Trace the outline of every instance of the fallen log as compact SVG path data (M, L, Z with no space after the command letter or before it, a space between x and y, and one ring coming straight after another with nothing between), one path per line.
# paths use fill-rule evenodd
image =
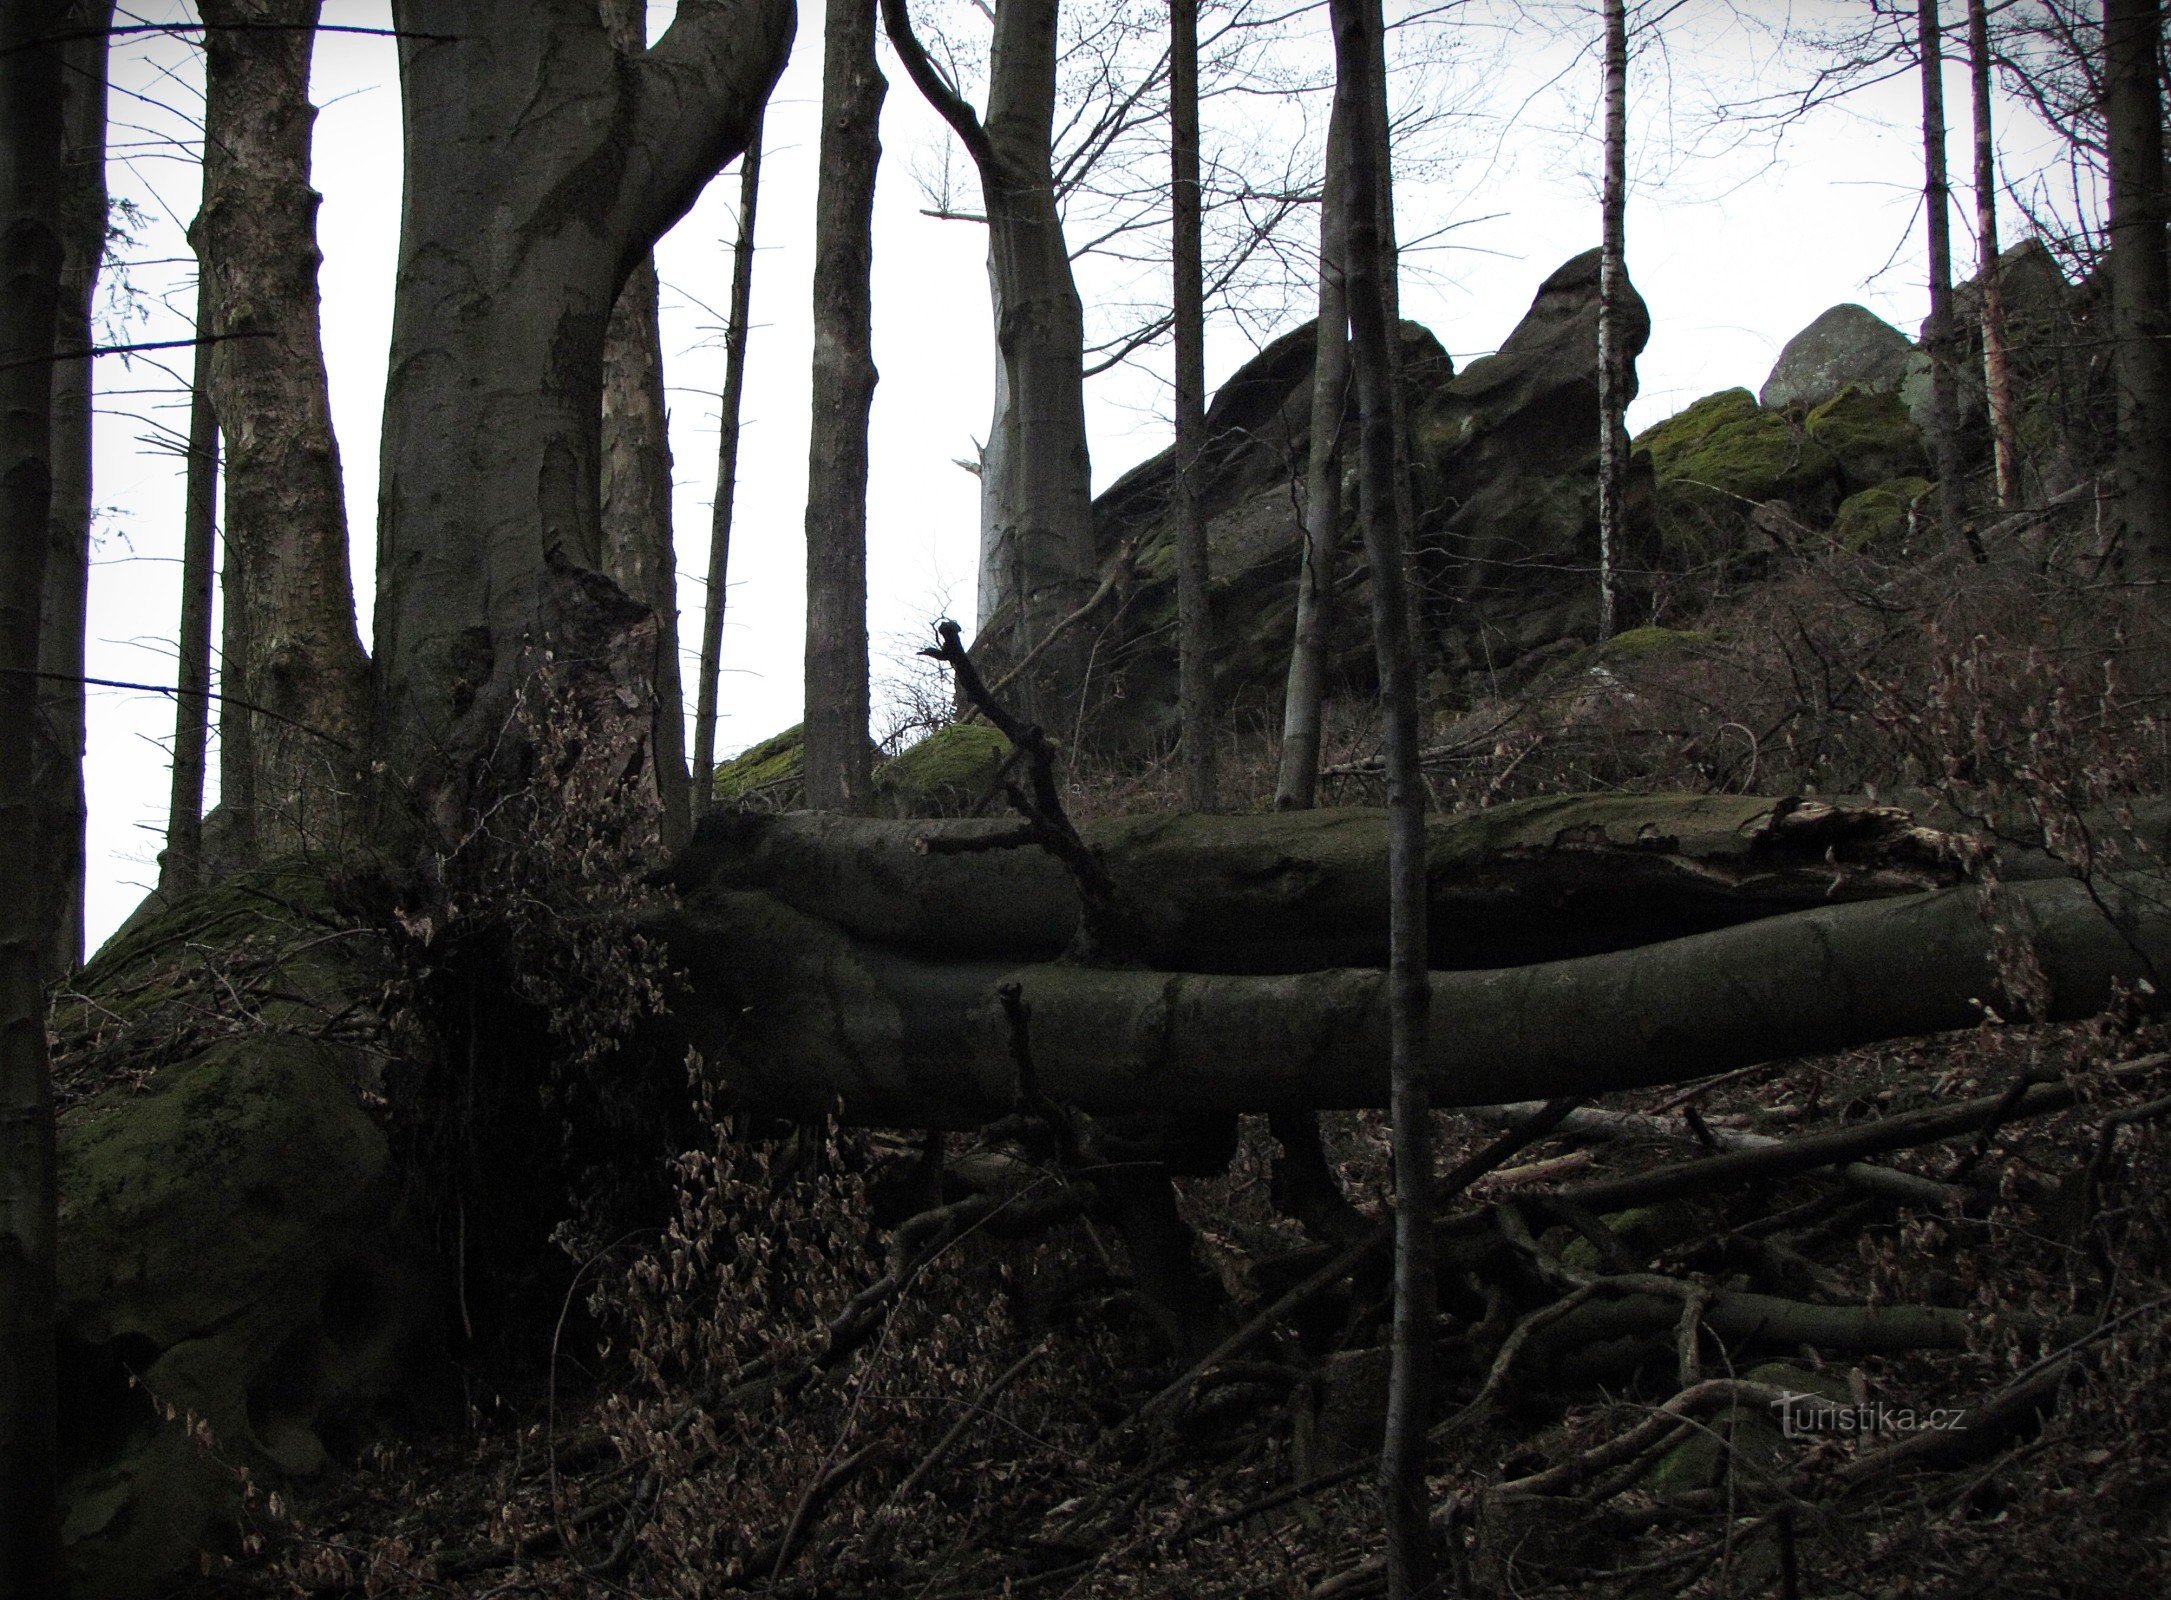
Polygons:
M838 1107L850 1119L896 1125L969 1126L1014 1109L1016 1067L997 990L1014 982L1025 1002L1039 1094L1090 1113L1216 1113L1381 1106L1386 1098L1387 1029L1383 973L1360 969L1250 976L993 961L937 961L868 943L757 892L705 889L654 925L690 982L676 1019L749 1101L805 1116ZM2002 1000L1981 891L1971 886L1896 899L1825 907L1606 955L1492 970L1434 973L1429 1067L1435 1103L1446 1107L1595 1094L1689 1079L1742 1066L1969 1026ZM2093 1016L2122 989L2155 993L2171 961L2171 911L2160 894L2050 880L2003 890L1996 917L2031 940L2048 985L2047 1020Z
M1510 966L1617 950L1827 904L1912 894L1961 881L1974 850L1967 837L1920 827L1906 810L1864 804L1736 796L1601 795L1540 798L1429 821L1430 964L1438 970ZM1068 949L1079 920L1079 900L1070 872L1039 849L1001 847L1021 836L1013 821L885 821L814 813L710 815L668 876L683 893L755 889L868 943L934 959L1047 960ZM1277 974L1386 962L1386 826L1383 810L1331 809L1235 817L1180 814L1105 819L1083 829L1084 841L1105 867L1141 947L1115 954L1158 969Z

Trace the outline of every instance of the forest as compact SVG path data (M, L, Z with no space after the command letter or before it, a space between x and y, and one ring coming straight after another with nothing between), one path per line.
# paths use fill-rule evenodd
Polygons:
M1694 48L1681 3L1518 4L1503 37L1561 41L1592 86L1590 234L1492 351L1461 358L1406 310L1434 224L1405 193L1458 116L1447 79L1482 4L1262 7L1245 0L753 0L391 0L388 24L337 21L319 0L203 0L172 21L105 0L0 0L0 1600L232 1600L252 1596L2147 1596L2171 1588L2171 624L2171 232L2162 0L1850 0L1758 19L1774 54L1720 121L1765 130L1902 87L1927 319L1912 333L1849 301L1791 334L1767 375L1629 429L1656 314L1638 291L1637 82L1684 97ZM926 213L984 240L992 407L969 459L979 517L971 615L928 615L909 674L883 680L869 628L874 361L887 95L924 105L944 153L914 169ZM763 519L735 523L764 145L790 58L820 50L806 430L803 720L727 754L726 602ZM330 382L312 64L330 39L365 33L397 50L400 195L374 529L352 526ZM94 669L113 364L164 352L186 423L150 429L185 492L176 614L150 621L173 675L123 683ZM682 628L661 244L714 183L737 196L703 602ZM136 339L108 313L141 217L116 188L150 102L114 65L147 37L199 52L188 337ZM170 714L156 883L112 933L94 912L92 693L153 693ZM1095 477L1092 385L1140 361L1169 378L1156 454ZM1250 351L1208 392L1209 355L1243 327Z

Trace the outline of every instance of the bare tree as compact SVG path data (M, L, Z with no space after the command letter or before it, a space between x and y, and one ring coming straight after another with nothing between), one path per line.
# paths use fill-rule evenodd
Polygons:
M1627 364L1620 307L1626 282L1625 259L1627 29L1625 0L1603 0L1603 171L1601 195L1601 251L1598 317L1600 602L1598 638L1609 639L1615 631L1617 566L1623 544L1627 443L1623 424L1627 403Z
M1353 371L1359 406L1361 503L1384 718L1390 828L1390 1105L1394 1139L1395 1223L1394 1307L1386 1433L1379 1474L1386 1519L1390 1595L1408 1600L1430 1588L1432 1568L1423 1450L1430 1421L1431 1362L1436 1296L1432 1256L1430 1107L1424 1071L1428 1001L1423 778L1419 768L1419 687L1406 590L1407 537L1390 344L1398 332L1389 318L1391 269L1380 219L1391 197L1387 176L1386 119L1377 99L1384 34L1378 0L1332 0L1338 95L1351 130L1347 273Z
M866 510L869 414L877 378L871 347L872 212L880 154L879 117L886 86L875 60L876 0L827 0L824 45L823 127L817 204L812 399L806 514L805 765L807 804L817 809L864 812L872 800L869 663L866 612Z
M1998 272L1999 242L1991 51L1986 0L1965 0L1969 38L1971 99L1974 143L1973 187L1975 196L1981 302L1980 320L1986 390L1991 425L1997 500L2002 509L2017 506L2020 494L2018 448L2010 367L2008 359L2003 289Z
M1334 594L1341 539L1343 462L1340 439L1349 398L1349 351L1346 273L1350 133L1345 99L1338 96L1330 123L1320 225L1318 311L1303 512L1303 537L1275 801L1277 810L1309 809L1316 803L1322 738L1321 725Z
M1946 127L1943 98L1941 32L1937 0L1916 0L1918 64L1922 101L1922 127L1930 308L1922 342L1931 365L1931 448L1938 476L1939 514L1946 536L1964 532L1979 556L1975 533L1966 522L1962 494L1964 469L1959 434L1955 321L1953 311L1950 238L1950 195L1946 156Z
M2171 273L2167 273L2162 71L2163 25L2160 0L2106 0L2104 18L2104 81L2109 148L2112 324L2117 408L2115 471L2119 528L2131 567L2154 578L2171 577Z
M252 709L253 833L259 850L275 851L329 836L350 804L368 728L368 667L356 632L343 489L321 343L315 216L319 198L308 185L315 110L307 97L309 69L321 0L205 0L206 89L203 202L190 232L202 266L204 322L219 339L213 347L210 391L226 443L226 529L231 555L242 567L241 657Z
M1205 424L1203 267L1201 253L1198 0L1171 0L1170 116L1173 313L1175 369L1175 488L1179 643L1179 709L1186 808L1210 812L1216 807L1214 674L1210 553L1202 510L1198 469Z
M209 392L209 344L199 342L195 348L185 460L185 501L178 632L174 735L166 847L160 861L159 891L169 898L199 887L203 865L203 815L208 727L218 434Z
M692 815L697 820L713 803L716 734L722 634L725 611L747 351L762 142L762 118L757 113L741 161L738 232L734 250L730 306L725 334L726 372L720 398L720 438L700 654L692 780Z
M64 1591L55 1496L57 1472L55 1305L55 1137L41 976L48 937L37 916L50 866L38 849L32 774L43 593L53 495L53 367L67 232L61 172L64 146L64 49L53 40L73 18L61 0L20 0L0 8L0 309L0 1507L0 1600L43 1600Z

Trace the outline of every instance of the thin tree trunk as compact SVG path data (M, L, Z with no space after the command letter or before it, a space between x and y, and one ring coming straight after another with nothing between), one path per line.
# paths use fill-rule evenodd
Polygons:
M1349 397L1349 347L1345 270L1350 138L1346 105L1339 97L1330 116L1321 210L1319 303L1305 490L1302 551L1275 802L1277 810L1306 810L1316 804L1322 743L1321 724L1341 525L1343 464L1340 440Z
M50 867L38 848L32 772L43 587L53 499L53 366L67 233L63 192L64 50L43 40L69 22L69 8L52 0L22 0L0 7L0 1509L0 1600L43 1600L64 1592L56 1512L55 1140L41 973L47 936L37 917Z
M1211 565L1198 476L1205 415L1203 272L1201 252L1200 141L1198 90L1198 0L1171 0L1171 168L1177 575L1179 622L1179 718L1186 808L1201 813L1217 809Z
M249 710L247 619L249 615L246 568L230 536L222 532L218 540L221 556L218 576L220 621L218 712L220 789L218 834L209 853L199 868L216 877L255 857L257 812L255 802L254 716Z
M1090 465L1083 409L1083 316L1057 209L1051 154L1056 85L1058 0L997 0L989 61L987 113L983 121L933 65L911 29L907 0L881 0L885 27L915 85L952 127L976 163L989 230L989 265L998 355L995 410L982 460L982 540L978 616L983 630L1003 617L1019 657L1041 646L1090 593L1096 564L1090 501ZM1014 691L1027 719L1048 724L1071 710L1084 672L1085 642L1075 629L1041 650Z
M1418 716L1423 721L1429 646L1424 581L1415 544L1415 488L1409 450L1408 398L1404 381L1399 284L1399 242L1394 200L1392 114L1383 28L1381 46L1374 54L1369 102L1375 148L1381 153L1376 163L1376 213L1380 252L1380 270L1394 413L1396 515L1406 532L1405 551L1407 629L1415 659Z
M93 363L79 355L52 368L54 441L52 506L40 636L40 709L34 771L39 847L49 865L40 912L49 978L73 969L83 961L86 807L82 769L86 733L84 684L89 549L93 507L92 463ZM108 52L105 31L112 20L112 0L76 0L67 10L73 37L65 45L63 195L65 234L57 349L86 353L93 343L92 308L106 244L107 196L104 171Z
M2159 73L2163 19L2159 0L2105 0L2105 77L2110 150L2110 203L2112 320L2117 407L2115 474L2119 526L2131 570L2156 579L2171 578L2171 402L2171 275L2167 275L2162 95Z
M1950 246L1950 204L1942 78L1941 28L1937 0L1917 0L1917 35L1921 86L1930 309L1923 343L1931 364L1932 396L1931 447L1938 478L1938 511L1945 536L1964 535L1979 559L1980 550L1975 531L1965 520L1962 492L1963 460L1960 449Z
M650 736L652 671L641 640L648 614L603 573L599 461L604 331L626 275L743 143L787 51L794 24L789 0L683 0L661 39L632 58L615 48L592 0L396 0L407 169L431 175L405 195L383 439L375 711L388 773L413 786L419 811L435 826L460 830L471 807L519 780L518 697L550 651L557 691L617 720L626 736ZM595 743L596 759L628 760L615 735Z
M209 390L209 345L196 345L186 463L186 489L177 654L177 686L166 848L160 863L159 891L169 899L201 886L203 859L203 807L207 750L218 436Z
M1378 0L1332 0L1338 95L1349 97L1352 139L1347 279L1355 386L1359 400L1361 497L1386 737L1389 820L1390 955L1389 960L1390 1104L1394 1141L1396 1241L1390 1378L1380 1483L1385 1509L1390 1595L1407 1600L1429 1589L1433 1570L1424 1469L1435 1311L1430 1208L1430 1110L1424 1069L1428 1003L1423 784L1419 766L1419 693L1406 590L1407 529L1398 479L1397 405L1390 349L1400 330L1389 318L1389 261L1380 219L1389 211L1384 108L1378 103L1378 64L1383 58L1383 27Z
M726 369L720 400L720 440L700 656L691 798L692 816L697 819L713 805L722 634L725 615L747 349L761 159L762 119L757 113L741 161L739 230L734 250L729 320L725 333Z
M342 481L322 353L315 216L319 198L309 186L314 109L306 92L320 0L207 0L204 199L191 233L202 265L204 320L215 334L246 334L216 344L211 365L212 398L227 446L226 530L243 572L246 608L240 637L252 711L251 747L257 848L274 852L338 839L350 814L368 720L368 668L356 630Z
M865 812L872 800L866 582L866 514L870 408L878 376L871 352L872 212L880 154L879 115L887 86L875 62L876 0L827 0L824 45L823 123L817 204L812 402L806 513L807 613L805 644L805 776L808 806L823 810Z
M1626 0L1604 0L1604 165L1601 202L1602 230L1598 323L1599 345L1599 565L1600 601L1598 638L1609 639L1616 630L1617 565L1623 541L1627 442L1625 434L1625 367L1620 304L1625 283L1626 117L1627 51Z
M1997 188L1991 84L1991 62L1986 0L1966 0L1970 52L1974 153L1973 184L1976 206L1984 372L1993 446L1997 498L2000 508L2011 509L2020 502L2019 457L2007 343L2003 290L1997 266L2000 251L1996 204Z

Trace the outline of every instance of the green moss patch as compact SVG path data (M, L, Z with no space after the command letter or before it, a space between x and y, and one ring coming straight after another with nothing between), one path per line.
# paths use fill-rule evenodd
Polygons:
M1803 426L1810 439L1830 453L1838 463L1843 482L1850 491L1858 491L1897 478L1921 475L1929 464L1922 436L1897 393L1871 393L1851 383L1831 400L1809 412Z
M1917 475L1892 479L1851 496L1838 507L1832 529L1833 538L1843 547L1853 552L1897 540L1908 528L1911 508L1935 486Z
M1662 541L1677 557L1704 558L1723 554L1741 542L1751 506L1774 499L1785 501L1802 517L1821 516L1836 496L1840 466L1832 454L1782 412L1764 410L1745 388L1712 394L1637 437L1635 447L1649 453L1659 492L1659 522Z
M895 815L902 817L930 817L962 814L986 795L1012 751L1011 743L1003 734L982 722L958 723L936 731L883 764L874 773L877 792Z
M796 725L756 744L714 770L712 791L717 802L725 805L766 804L766 809L789 809L799 804L804 768L804 725Z

